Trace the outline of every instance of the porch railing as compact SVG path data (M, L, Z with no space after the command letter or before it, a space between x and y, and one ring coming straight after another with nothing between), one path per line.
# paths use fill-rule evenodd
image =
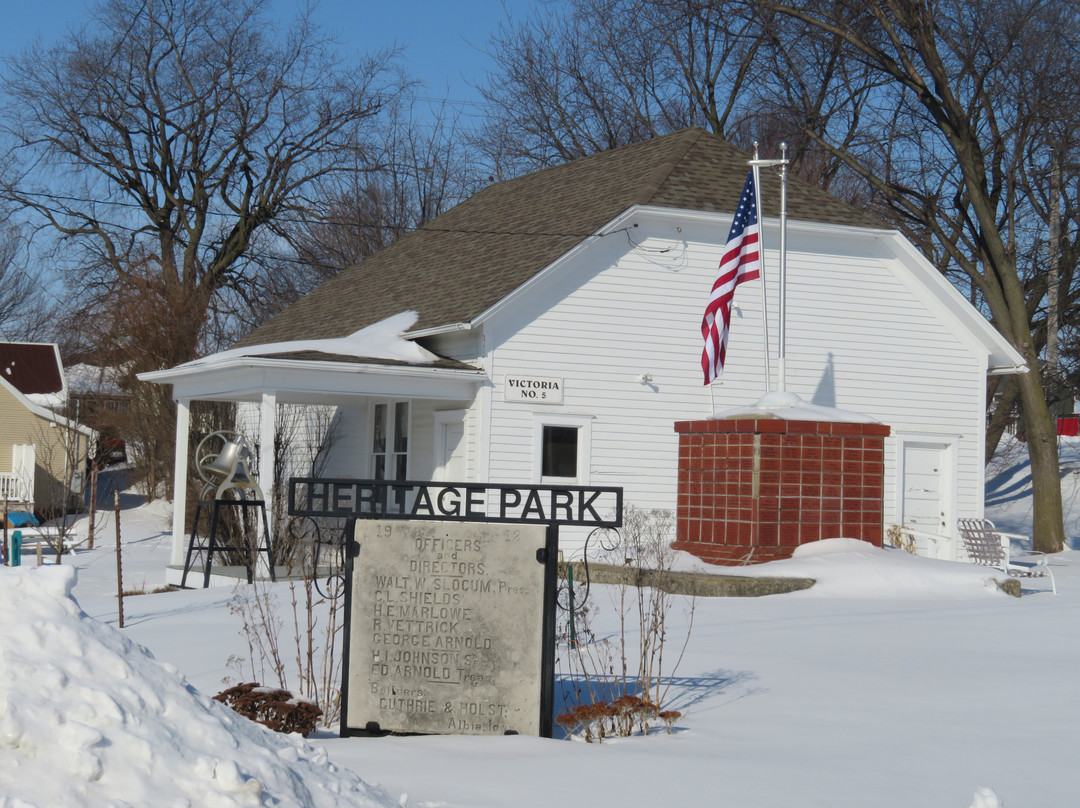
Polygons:
M30 501L29 493L25 484L20 475L10 472L0 472L0 505L4 501L11 503L25 503Z

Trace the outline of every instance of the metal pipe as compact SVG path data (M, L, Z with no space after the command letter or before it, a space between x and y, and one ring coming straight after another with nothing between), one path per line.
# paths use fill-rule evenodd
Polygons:
M573 572L573 562L567 563L567 575L569 614L569 642L571 646L577 646L576 635L575 617L574 615L575 607L573 585L574 587Z
M787 172L789 162L786 157L787 143L781 143L781 159L759 159L755 142L754 160L748 161L755 173L755 185L758 185L759 169L763 166L778 166L780 170L781 191L780 200L780 223L778 275L778 344L777 389L780 393L786 391L786 272ZM762 278L764 278L763 259L764 254L762 212L759 206L759 247L762 260ZM766 353L769 350L767 329L765 333ZM771 374L767 361L767 373ZM762 286L764 296L764 280Z
M120 514L119 491L114 489L114 506L116 537L116 555L117 577L118 607L118 627L122 629L124 625L123 589L122 580L122 552L121 535Z
M781 191L780 222L779 297L778 358L778 392L786 392L786 288L787 266L786 258L787 186L788 162L786 157L787 143L781 143L781 158L780 169Z
M763 211L761 207L760 190L760 172L758 146L758 142L754 141L754 158L751 164L754 180L755 203L758 223L759 265L763 337L763 346L765 365L765 393L771 392L772 383L771 356L767 307L767 300L765 262Z

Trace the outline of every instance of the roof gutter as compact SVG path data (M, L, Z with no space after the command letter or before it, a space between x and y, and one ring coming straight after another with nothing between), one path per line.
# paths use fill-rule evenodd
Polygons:
M987 372L990 376L1010 375L1025 374L1031 371L1027 364L1022 365L1004 366L989 368Z
M422 376L431 375L472 376L483 377L485 372L481 369L447 368L416 364L368 364L360 362L320 361L316 364L311 362L305 364L303 360L285 359L257 356L237 356L215 363L173 368L156 371L146 371L135 375L140 381L163 384L172 384L179 380L211 373L244 370L331 370L336 372L384 375L401 375Z

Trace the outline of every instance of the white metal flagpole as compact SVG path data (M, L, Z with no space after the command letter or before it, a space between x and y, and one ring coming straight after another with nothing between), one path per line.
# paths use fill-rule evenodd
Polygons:
M766 277L764 255L764 232L760 190L760 165L757 140L754 144L754 158L750 162L754 179L755 203L757 213L758 229L759 270L761 293L762 322L764 342L763 346L765 363L765 393L771 392L771 351L770 346L767 305Z
M759 244L761 266L764 328L766 352L766 371L767 377L766 392L770 392L771 370L769 360L769 342L766 309L765 305L763 215L760 205L759 172L761 166L778 166L780 170L781 191L780 196L780 223L778 275L778 342L777 391L784 392L786 388L786 213L787 170L789 163L786 157L787 143L781 143L781 159L758 159L758 142L754 142L754 159L749 162L754 173L756 190L758 194Z
M783 141L780 145L781 151L780 171L781 189L780 232L779 309L778 347L778 389L781 393L786 391L786 276L787 272L786 257L786 232L787 216L786 205L788 162L786 157L787 145Z

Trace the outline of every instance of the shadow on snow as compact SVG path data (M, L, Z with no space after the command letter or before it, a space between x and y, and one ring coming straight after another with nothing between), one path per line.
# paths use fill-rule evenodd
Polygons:
M723 696L732 701L763 692L762 688L749 687L749 683L757 679L756 674L744 671L721 670L698 677L676 676L665 680L661 688L667 691L662 708L684 712L684 721L695 708L710 700ZM590 703L594 700L614 700L623 694L622 679L616 676L590 677L589 682L579 675L557 674L555 679L554 712L555 717L571 711L579 704ZM631 695L641 695L633 680L627 682L625 691ZM557 722L553 729L553 738L564 738L568 735Z

